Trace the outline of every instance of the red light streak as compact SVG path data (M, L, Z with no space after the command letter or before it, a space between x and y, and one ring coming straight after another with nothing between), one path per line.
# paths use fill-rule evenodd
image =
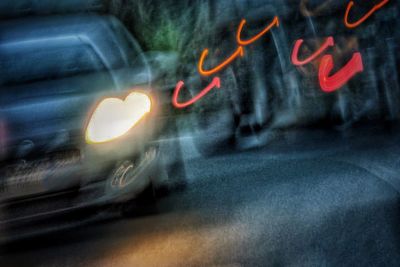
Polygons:
M363 71L363 63L361 54L357 52L353 56L351 60L341 69L333 75L329 76L330 72L332 71L334 66L333 59L332 55L326 55L322 58L319 69L319 77L320 85L323 91L327 93L333 92L339 89L343 86L354 76L358 73Z
M334 67L333 55L326 55L322 57L319 67L319 80L321 88L324 92L329 93L338 90L343 86L358 73L364 70L362 55L356 52L348 63L333 75L330 74ZM253 43L262 37L274 27L280 27L279 17L275 16L271 23L255 36L247 40L242 40L241 36L246 22L244 18L237 29L236 40L238 47L230 56L217 66L211 69L207 70L203 68L205 60L209 53L209 49L204 49L200 57L197 68L200 74L204 76L209 76L219 72L229 65L239 57L243 57L245 52L244 47ZM294 46L291 58L292 63L296 66L302 66L315 60L325 52L330 47L335 46L334 37L328 37L318 50L303 60L299 59L298 55L304 39L297 40ZM195 103L216 87L221 88L221 82L219 77L215 77L209 85L196 96L187 102L179 103L178 98L180 91L184 85L183 80L177 84L173 94L172 101L174 106L178 108L185 108ZM384 0L376 5L366 14L356 22L349 22L348 18L351 10L354 5L353 1L349 2L345 15L344 20L346 27L351 28L356 28L364 22L377 11L387 4L391 0ZM315 10L310 12L306 6L307 0L303 0L300 6L303 11L308 14L316 12L328 7L329 0Z
M238 57L243 57L244 55L244 48L240 45L237 50L229 57L219 65L210 70L204 70L203 67L205 59L210 51L207 49L204 50L200 58L198 65L198 70L201 75L205 76L209 76L218 72L230 64Z
M185 108L191 105L192 105L203 97L216 87L219 88L221 87L220 77L215 77L210 84L197 95L193 98L187 102L181 103L178 102L179 94L183 86L184 86L184 82L180 81L177 85L174 91L172 101L173 105L177 108Z
M301 46L304 41L301 39L297 41L296 42L293 51L291 59L292 59L292 63L296 66L302 66L309 63L314 60L319 56L327 49L330 47L334 46L334 41L333 37L328 37L327 39L321 47L313 54L307 58L303 60L299 60L298 57L299 50Z
M241 35L243 28L246 23L246 21L244 18L241 22L238 29L236 39L237 39L237 43L242 46L246 46L256 41L271 30L274 26L279 27L279 20L278 16L275 16L272 22L263 30L258 34L252 38L248 40L245 40L245 41L241 39Z
M351 28L355 28L362 24L364 22L377 11L386 5L391 0L383 0L382 2L376 5L365 15L360 19L357 21L352 23L348 21L348 18L350 11L354 5L354 1L350 1L347 7L344 19L344 24L345 22L346 27Z

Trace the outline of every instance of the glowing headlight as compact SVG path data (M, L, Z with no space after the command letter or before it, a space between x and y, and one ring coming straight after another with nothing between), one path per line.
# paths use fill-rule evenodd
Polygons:
M146 114L150 112L152 103L150 97L144 93L134 92L129 94L125 100L123 100L116 98L107 98L100 102L91 117L86 130L86 143L103 143L111 141L124 135L138 123Z

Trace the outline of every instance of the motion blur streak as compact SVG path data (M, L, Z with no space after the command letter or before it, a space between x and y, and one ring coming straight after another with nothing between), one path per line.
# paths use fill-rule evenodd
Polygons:
M312 10L308 9L307 4L309 0L301 0L300 6L300 10L303 15L303 16L308 17L320 15L320 13L329 8L330 8L331 3L335 0L327 0L323 2L323 3L316 7Z
M240 45L235 52L224 61L222 63L210 70L204 70L203 66L204 64L205 59L209 52L208 48L203 51L198 64L198 70L201 75L205 76L209 76L216 73L220 71L226 67L230 64L238 57L243 57L244 55L244 48Z
M327 49L330 47L334 46L334 41L333 37L328 37L326 41L324 43L315 53L311 55L307 58L303 60L299 60L298 56L301 45L303 44L304 40L300 39L301 40L296 41L293 51L292 56L292 63L297 66L301 66L309 63L314 60L319 56Z
M354 2L352 1L348 4L345 15L344 22L347 28L355 28L362 24L364 22L377 11L387 4L388 4L390 0L383 0L382 2L376 5L365 15L360 19L357 21L352 23L348 21L349 14L351 10L354 5Z
M363 66L362 57L360 53L354 53L352 59L340 70L335 74L329 77L329 73L331 72L334 67L333 61L333 57L330 55L326 55L322 58L319 71L319 78L321 87L323 91L328 93L335 91L339 89L343 86L354 76L358 73L363 71Z
M241 36L243 28L246 23L246 21L244 18L241 22L237 32L237 43L242 46L246 46L250 44L251 44L259 39L264 35L270 31L274 26L279 27L280 24L278 16L275 16L272 22L263 30L258 34L252 38L249 38L251 39L245 41L241 39Z
M203 97L214 88L220 88L221 86L220 78L219 77L215 77L210 84L197 95L190 100L186 102L182 103L179 103L179 94L181 90L184 85L184 81L180 81L177 85L173 94L173 98L172 101L173 105L177 108L185 108L191 105L192 105Z

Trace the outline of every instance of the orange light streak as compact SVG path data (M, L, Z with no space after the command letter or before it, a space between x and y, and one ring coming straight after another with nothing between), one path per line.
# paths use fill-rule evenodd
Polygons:
M209 76L214 74L220 71L224 68L228 66L230 64L238 57L243 57L244 55L244 48L240 45L237 50L229 57L219 65L214 68L210 70L204 70L203 66L204 64L205 59L210 51L207 49L204 50L200 58L198 65L198 70L201 75L205 76Z
M241 46L246 46L250 44L251 44L259 39L264 35L270 31L274 26L279 27L280 24L278 16L275 16L272 22L262 31L258 34L252 38L248 40L245 40L245 41L241 39L241 34L243 30L244 25L246 24L246 20L244 18L241 22L238 29L236 40L237 38L237 43Z
M354 5L354 1L350 1L347 7L344 19L344 24L345 22L346 27L351 28L355 28L362 24L364 22L377 11L383 7L387 4L388 4L390 0L383 0L382 2L376 5L366 14L360 19L357 21L352 23L348 21L348 19L350 11Z

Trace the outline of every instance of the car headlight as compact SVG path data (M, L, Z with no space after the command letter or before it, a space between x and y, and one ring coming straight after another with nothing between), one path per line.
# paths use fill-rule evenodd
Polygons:
M125 100L114 98L107 98L101 101L93 113L86 129L86 142L90 144L95 144L108 142L116 139L124 135L130 131L145 115L151 111L152 105L150 97L144 93L138 92L133 92L127 96Z

